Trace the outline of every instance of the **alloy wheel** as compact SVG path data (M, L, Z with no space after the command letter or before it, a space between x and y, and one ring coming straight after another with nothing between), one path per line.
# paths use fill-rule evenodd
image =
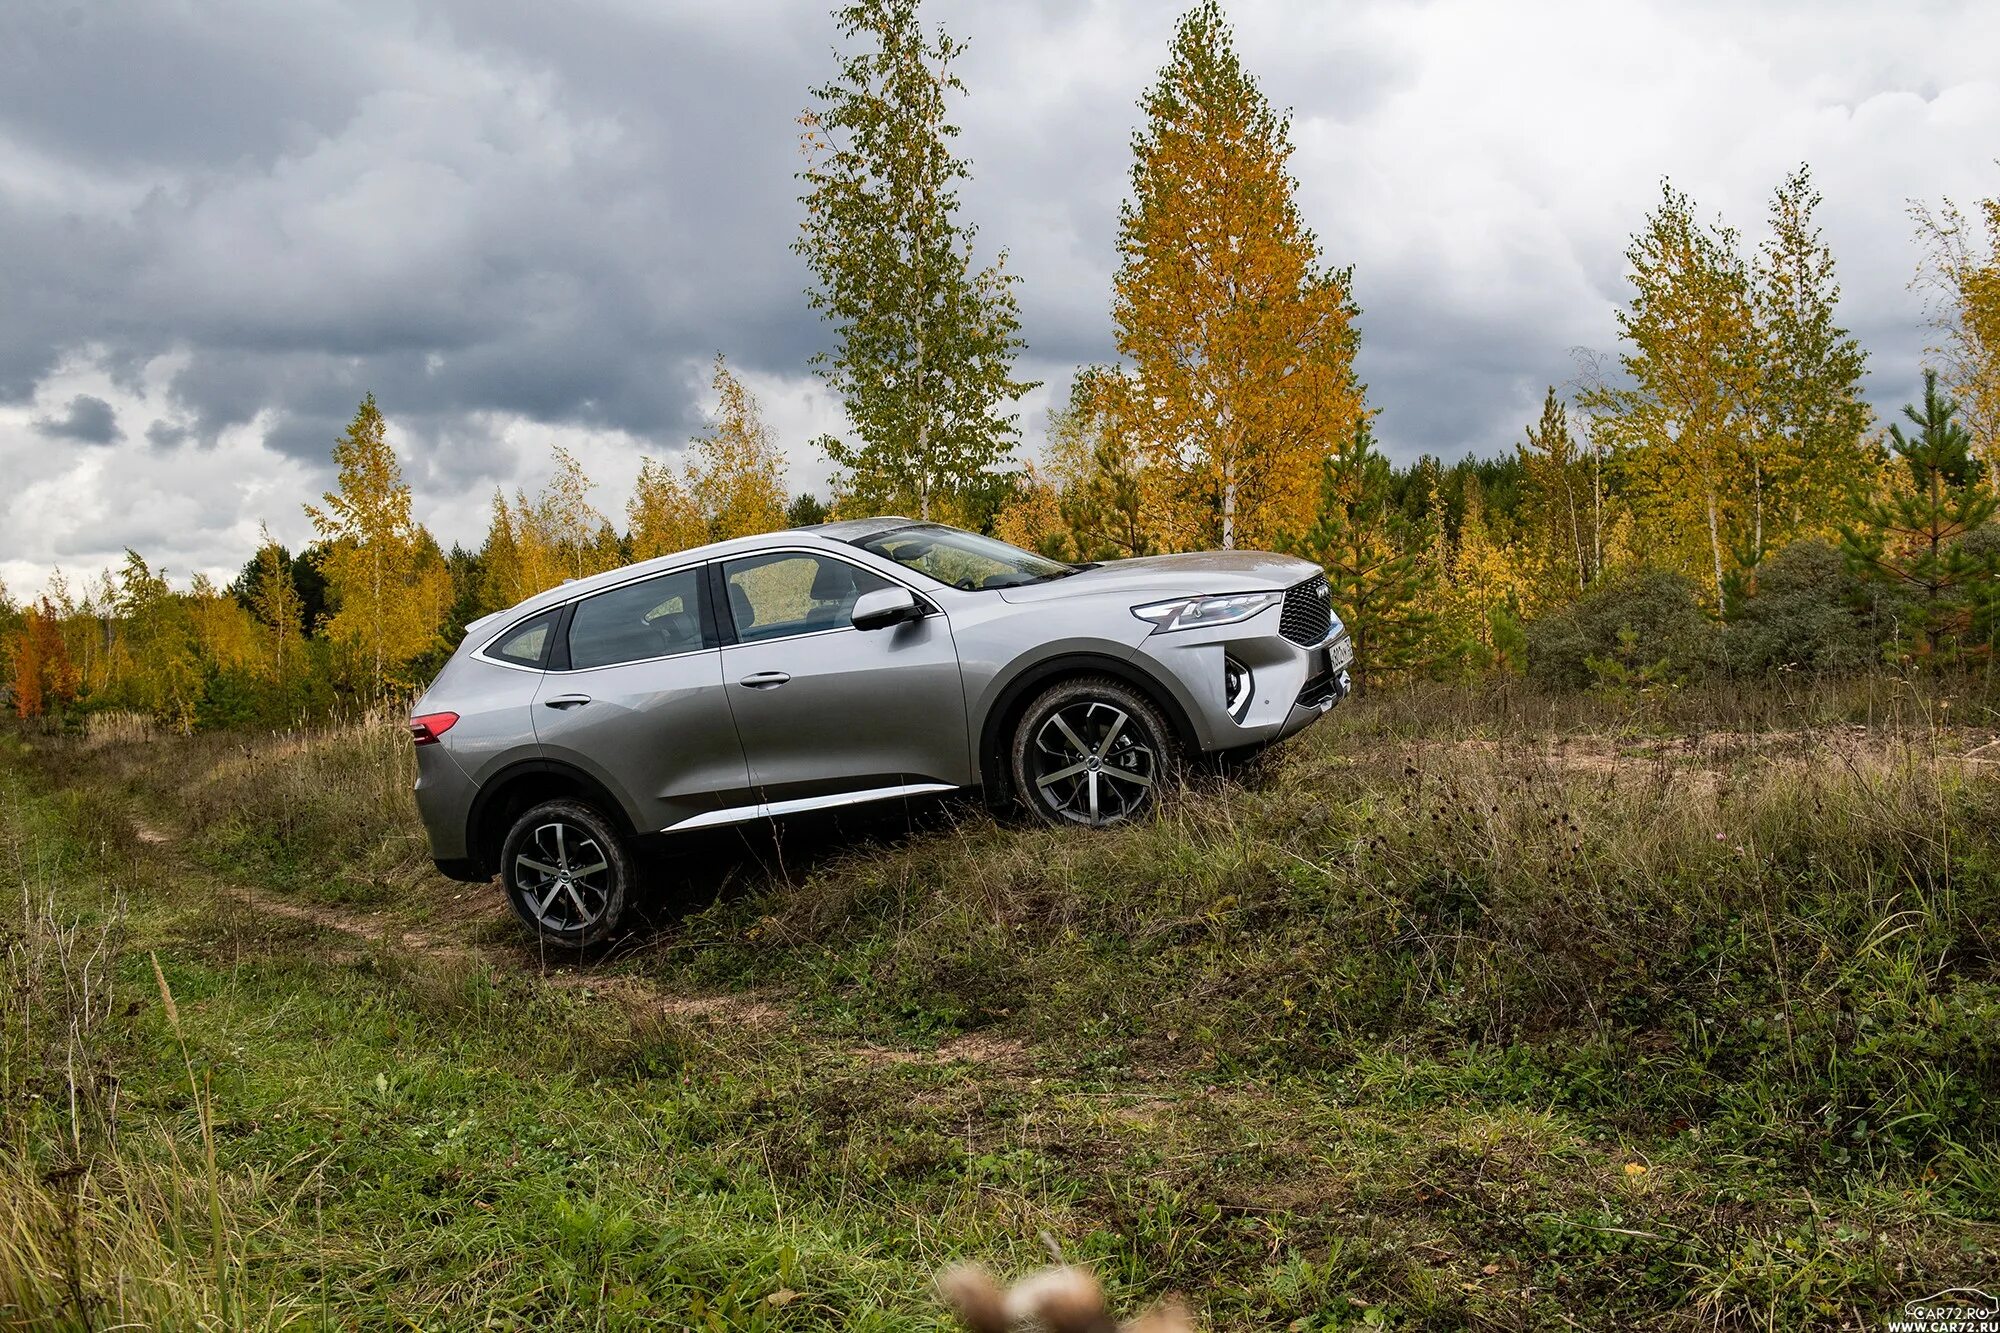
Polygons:
M1118 823L1143 809L1151 798L1158 771L1158 756L1128 712L1104 700L1085 700L1068 705L1051 714L1035 734L1032 756L1032 777L1038 796L1051 811L1072 822L1096 826Z
M613 871L610 858L596 838L586 829L561 819L538 825L515 857L514 872L520 900L544 931L561 934L579 932L599 922L611 897Z

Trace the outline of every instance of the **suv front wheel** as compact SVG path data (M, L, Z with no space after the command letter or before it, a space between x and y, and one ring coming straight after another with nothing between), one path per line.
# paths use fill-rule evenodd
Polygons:
M514 912L546 941L581 949L604 941L617 930L636 880L637 863L628 843L612 821L590 805L566 799L546 802L528 809L515 820L503 844L500 873Z
M1159 798L1161 785L1170 779L1177 756L1171 731L1157 708L1139 692L1112 677L1091 677L1057 683L1035 698L1023 714L1010 749L1015 791L1035 814L1047 823L1104 827L1124 822L1149 811Z

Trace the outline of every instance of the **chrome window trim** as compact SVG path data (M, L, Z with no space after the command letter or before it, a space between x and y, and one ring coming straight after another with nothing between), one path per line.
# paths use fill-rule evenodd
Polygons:
M763 638L745 640L740 638L734 642L721 645L719 650L724 651L764 645L849 632L863 632L851 624L833 626L825 629L804 631L792 634L776 634Z
M633 659L587 667L573 667L562 669L544 669L544 674L570 676L587 672L597 672L613 670L625 667L674 660L706 653L719 653L722 645L714 647L704 647L651 657Z
M481 662L508 670L522 672L539 676L553 673L544 667L527 666L487 656L482 648L471 656Z

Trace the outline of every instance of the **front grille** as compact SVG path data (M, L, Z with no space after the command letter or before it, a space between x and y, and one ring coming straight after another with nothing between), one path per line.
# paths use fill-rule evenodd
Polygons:
M1280 624L1280 635L1293 642L1304 646L1316 645L1325 639L1331 627L1330 589L1326 577L1320 575L1286 590L1282 606Z

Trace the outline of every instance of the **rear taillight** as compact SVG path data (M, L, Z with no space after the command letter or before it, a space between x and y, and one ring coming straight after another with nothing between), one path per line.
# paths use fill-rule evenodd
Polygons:
M457 714L452 712L439 712L414 716L410 721L409 726L415 745L435 744L459 719Z

